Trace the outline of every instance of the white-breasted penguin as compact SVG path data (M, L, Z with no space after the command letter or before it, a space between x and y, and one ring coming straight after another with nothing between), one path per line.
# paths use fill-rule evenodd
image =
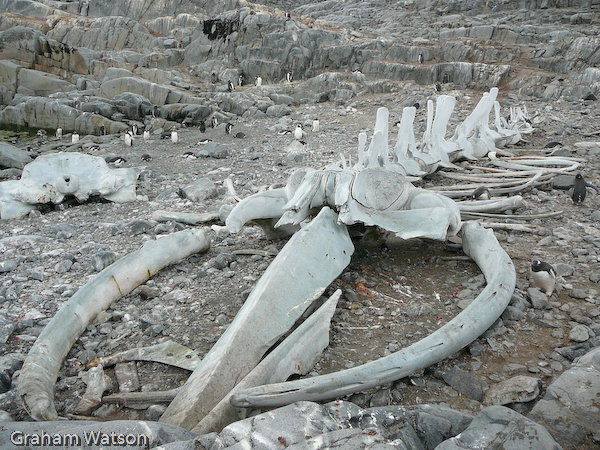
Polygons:
M225 132L227 135L231 134L232 129L234 125L230 123L227 123L225 127Z
M557 275L556 271L549 263L538 260L532 260L531 265L532 277L537 288L543 292L550 297L554 289Z
M262 78L261 76L257 76L255 79L255 86L262 86Z
M299 123L298 123L294 131L294 138L297 140L301 140L303 136L303 129L301 124Z
M229 80L228 83L228 90L229 92L233 92L235 88L231 80Z
M79 141L79 134L75 132L73 132L71 138L71 142L74 143L78 143Z
M60 127L56 129L56 133L55 134L57 139L62 140L62 137L63 131L61 127Z
M150 134L149 130L144 130L143 135L143 139L147 141L150 140Z
M245 78L243 74L240 74L238 77L238 84L239 86L243 86L244 84Z
M132 132L133 136L136 136L138 133L138 128L137 124L134 123L132 126Z
M218 125L218 120L216 116L213 116L212 120L211 118L211 122L212 128L216 128Z
M171 142L174 144L178 144L179 140L178 132L175 128L171 133Z
M286 75L286 80L288 83L292 83L293 79L293 73L291 72L287 72Z
M420 53L418 57L418 59L419 63L423 64L424 60L424 56L423 53Z
M315 133L320 131L320 123L318 119L314 119L312 123L312 132L316 132Z
M128 131L125 132L124 137L125 145L129 147L131 147L133 144L133 137L132 132L128 130Z
M37 132L37 136L40 138L46 137L47 133L44 129L39 129Z
M100 136L102 136L106 135L106 129L105 125L101 125L99 131Z

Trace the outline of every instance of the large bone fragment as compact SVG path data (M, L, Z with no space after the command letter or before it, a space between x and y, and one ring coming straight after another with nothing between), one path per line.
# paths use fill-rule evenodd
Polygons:
M245 223L251 220L258 219L269 219L281 217L285 211L283 207L288 202L286 190L282 189L274 189L250 196L239 202L226 219L226 225L229 231L233 233L239 232Z
M119 299L155 274L162 268L197 252L207 251L210 244L202 230L185 230L154 241L147 241L140 250L120 259L106 268L82 287L55 315L36 340L23 365L18 382L19 393L28 412L36 420L56 420L58 416L54 404L54 386L61 363L73 344L97 314L109 307L112 302Z
M212 409L208 415L195 427L191 431L200 435L214 431L218 431L238 419L238 409L233 407L230 403L231 396L239 390L261 385L285 381L292 374L298 374L305 375L312 367L323 351L329 344L329 335L330 323L342 291L338 289L320 308L311 315L264 359Z
M337 215L325 206L311 223L295 234L284 247L265 272L236 316L219 340L205 356L177 396L162 416L161 421L189 429L195 427L227 394L237 383L255 367L266 352L283 334L289 330L302 313L347 266L354 249L345 225L337 225Z
M470 343L488 329L502 313L508 304L514 290L516 279L515 269L509 257L499 244L491 230L485 230L477 223L464 223L462 229L463 249L480 267L488 283L486 287L468 307L451 321L427 337L412 345L391 355L354 368L312 378L242 390L232 397L231 404L240 407L272 408L303 400L319 401L336 398L364 390L402 378L417 370L425 368L451 355Z

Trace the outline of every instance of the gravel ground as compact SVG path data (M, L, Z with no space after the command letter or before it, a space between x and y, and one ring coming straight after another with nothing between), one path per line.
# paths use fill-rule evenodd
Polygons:
M236 203L223 183L230 177L240 199L266 188L282 186L294 168L305 166L317 168L338 160L340 152L355 159L359 131L372 132L377 107L388 106L392 123L399 119L403 105L416 99L424 105L434 90L407 84L403 92L374 96L364 94L341 106L331 103L297 106L288 118L233 122L235 131L247 135L241 140L225 134L223 124L202 134L197 128L181 129L179 145L154 135L149 142L140 137L128 148L119 137L92 138L100 144L99 156L118 155L127 159L122 167L134 168L139 174L136 203L116 204L107 201L71 202L37 211L25 219L0 221L0 239L26 235L39 236L13 244L0 240L0 261L18 261L17 269L1 274L0 315L15 328L1 348L1 353L26 355L37 336L60 307L97 272L93 258L107 251L123 256L139 249L149 238L188 227L174 222L158 223L152 220L153 211L208 212ZM452 357L420 373L374 391L353 395L351 400L360 405L442 403L475 414L483 405L460 394L442 380L442 374L455 365L480 377L490 385L522 372L541 378L544 388L570 365L571 355L559 350L574 345L588 348L599 343L595 336L600 330L600 301L598 297L600 230L596 208L598 197L593 191L581 206L575 206L565 191L546 186L524 192L525 207L515 213L534 214L563 211L559 217L511 222L531 225L534 232L495 231L517 268L517 299L526 297L531 259L538 258L573 271L560 280L558 291L550 299L550 309L525 308L522 317L496 324L489 333ZM274 257L232 254L236 249L279 250L285 245L286 239L268 240L258 226L249 224L237 235L229 235L219 220L205 225L212 241L210 250L165 268L144 285L114 303L108 311L88 327L64 360L57 387L57 406L61 415L70 414L86 389L80 376L88 361L126 349L154 344L167 338L194 349L200 357L208 351L234 317L250 291ZM331 344L310 375L352 367L394 352L426 336L460 312L462 300L473 299L485 284L478 267L449 245L418 239L405 242L379 230L356 241L352 262L326 291L345 290L331 324ZM539 115L535 133L522 145L509 150L517 154L544 154L544 144L559 140L574 156L585 158L582 173L591 184L600 184L596 172L599 166L600 144L581 146L576 143L597 141L598 111L585 103L541 102L530 99L504 98L502 106L526 104L530 113ZM138 362L137 367L142 391L163 390L183 385L189 372L156 363ZM203 176L215 182L218 195L198 203L177 196L177 192ZM224 159L183 157L184 152L199 152L204 137L228 145L230 156ZM481 92L459 92L450 130L471 112ZM92 415L101 418L145 418L147 411L104 405ZM276 133L305 123L304 151L292 157L286 150L294 138ZM13 389L0 396L0 407L20 419L26 418ZM436 173L422 184L426 187L453 183ZM590 338L577 343L569 333L582 324ZM415 129L418 140L424 128L426 111L419 109ZM316 116L320 119L321 131L313 134L308 127ZM114 379L111 393L119 391L112 367L105 372ZM23 148L32 143L22 139L16 145ZM142 161L142 154L151 154L152 161Z

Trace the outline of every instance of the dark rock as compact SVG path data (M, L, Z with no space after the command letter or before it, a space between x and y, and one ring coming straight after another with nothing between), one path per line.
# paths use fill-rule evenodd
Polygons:
M461 369L456 366L443 374L444 381L458 392L470 398L483 403L484 396L488 386L486 382L480 377L461 370Z
M531 303L534 309L551 309L552 307L546 295L536 288L527 288L527 297Z

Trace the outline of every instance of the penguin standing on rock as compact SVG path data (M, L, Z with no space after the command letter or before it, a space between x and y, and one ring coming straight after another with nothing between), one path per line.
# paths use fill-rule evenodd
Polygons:
M229 92L233 92L235 88L231 80L229 80L228 83L228 90Z
M255 78L255 86L262 86L262 78L260 75Z
M105 125L101 125L99 130L100 136L102 136L106 135L106 129Z
M420 53L418 57L418 60L420 64L423 64L424 60L424 58L423 53Z
M293 79L293 73L291 72L287 72L286 75L286 80L288 83L292 83Z
M225 133L228 135L230 135L233 127L234 125L230 123L227 123L225 129Z
M557 275L556 271L549 263L538 260L532 260L531 265L532 277L537 288L543 292L549 297L552 293L554 289Z
M212 128L216 128L218 125L218 120L216 116L213 116L212 120L211 118L211 122Z

